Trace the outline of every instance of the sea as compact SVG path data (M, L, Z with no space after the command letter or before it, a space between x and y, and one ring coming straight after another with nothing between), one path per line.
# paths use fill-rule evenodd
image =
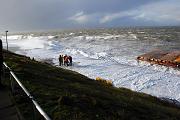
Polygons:
M19 54L25 55L29 57L33 58L39 61L45 61L55 66L60 67L58 61L59 55L64 55L66 54L72 56L73 60L73 66L67 66L69 67L62 66L63 68L72 70L80 73L90 78L94 79L98 77L112 81L115 87L122 87L130 89L134 91L146 93L162 98L174 99L175 100L180 101L180 70L174 68L157 65L153 65L146 62L139 62L135 59L140 55L153 50L166 50L171 51L176 50L180 50L180 27L127 27L125 28L110 28L88 29L66 30L58 30L35 32L27 32L8 34L8 42L9 50ZM2 42L5 50L7 45L6 46L5 36L1 34L0 38L4 41Z

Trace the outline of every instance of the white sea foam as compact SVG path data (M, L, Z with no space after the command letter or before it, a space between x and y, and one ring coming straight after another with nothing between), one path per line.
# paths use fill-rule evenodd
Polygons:
M161 45L163 46L170 43L164 42L148 42L138 41L136 35L129 32L130 36L122 35L113 35L109 34L101 35L94 35L92 36L88 35L76 36L72 36L75 34L71 34L66 38L59 38L59 40L54 40L52 36L45 36L37 37L31 36L22 37L21 35L21 40L16 36L10 41L10 45L17 46L21 48L16 52L32 57L34 57L39 60L47 59L51 59L55 65L58 65L58 58L59 54L67 54L73 56L73 67L68 68L79 72L91 78L101 77L108 79L113 80L113 84L117 87L124 87L129 88L136 91L148 93L160 97L165 97L172 98L176 99L180 101L180 71L175 69L162 66L158 65L152 65L146 62L142 62L138 63L136 60L137 55L144 53L146 51L153 49L156 45L160 46Z
M48 39L50 39L54 37L55 36L48 36L34 37L31 35L24 36L22 35L15 35L11 36L8 36L8 42L10 47L18 47L23 50L27 50L38 49L42 49L46 47L52 46L52 44L53 46L52 41L48 41ZM5 42L4 40L4 44L5 46Z
M52 39L56 36L48 36L48 39Z
M134 34L130 34L130 38L131 37L135 39L137 39L137 36Z
M76 33L71 33L68 35L74 35Z
M22 39L23 35L11 35L6 37L8 38L6 39L15 40ZM5 39L5 36L2 36L2 39Z

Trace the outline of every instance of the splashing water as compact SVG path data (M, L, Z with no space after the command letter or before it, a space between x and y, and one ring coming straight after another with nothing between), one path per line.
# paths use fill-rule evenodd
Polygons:
M159 49L174 50L179 49L180 43L177 39L180 38L178 34L180 31L179 29L171 28L152 28L146 29L140 28L142 29L119 29L107 30L109 29L101 30L78 31L67 33L69 32L64 32L56 34L57 38L55 35L49 35L50 33L43 35L16 35L8 37L9 41L10 48L17 47L16 52L22 54L32 57L34 57L39 60L47 59L51 59L54 65L58 65L58 58L59 54L67 54L73 56L73 66L67 68L72 70L77 71L91 78L101 77L103 78L112 80L114 85L117 87L124 87L129 88L136 91L143 92L160 97L166 97L175 99L180 101L180 70L175 69L157 65L150 65L149 63L143 62L138 63L136 60L137 56L154 49Z

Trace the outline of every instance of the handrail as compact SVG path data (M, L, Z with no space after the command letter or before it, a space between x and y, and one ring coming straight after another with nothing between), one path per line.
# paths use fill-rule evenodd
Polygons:
M30 93L24 86L17 77L14 73L7 65L5 62L3 62L4 66L10 71L10 75L11 74L18 84L23 90L26 94L31 100L40 114L47 120L52 120L50 118L44 111L40 106L34 99L34 98Z

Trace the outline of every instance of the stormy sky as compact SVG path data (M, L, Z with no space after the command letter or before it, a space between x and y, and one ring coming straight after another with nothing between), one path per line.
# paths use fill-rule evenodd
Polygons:
M7 30L12 31L20 31L43 30L57 29L78 28L85 28L110 27L133 26L173 26L180 25L180 0L1 0L0 7L0 16L1 14L0 23L0 32Z

